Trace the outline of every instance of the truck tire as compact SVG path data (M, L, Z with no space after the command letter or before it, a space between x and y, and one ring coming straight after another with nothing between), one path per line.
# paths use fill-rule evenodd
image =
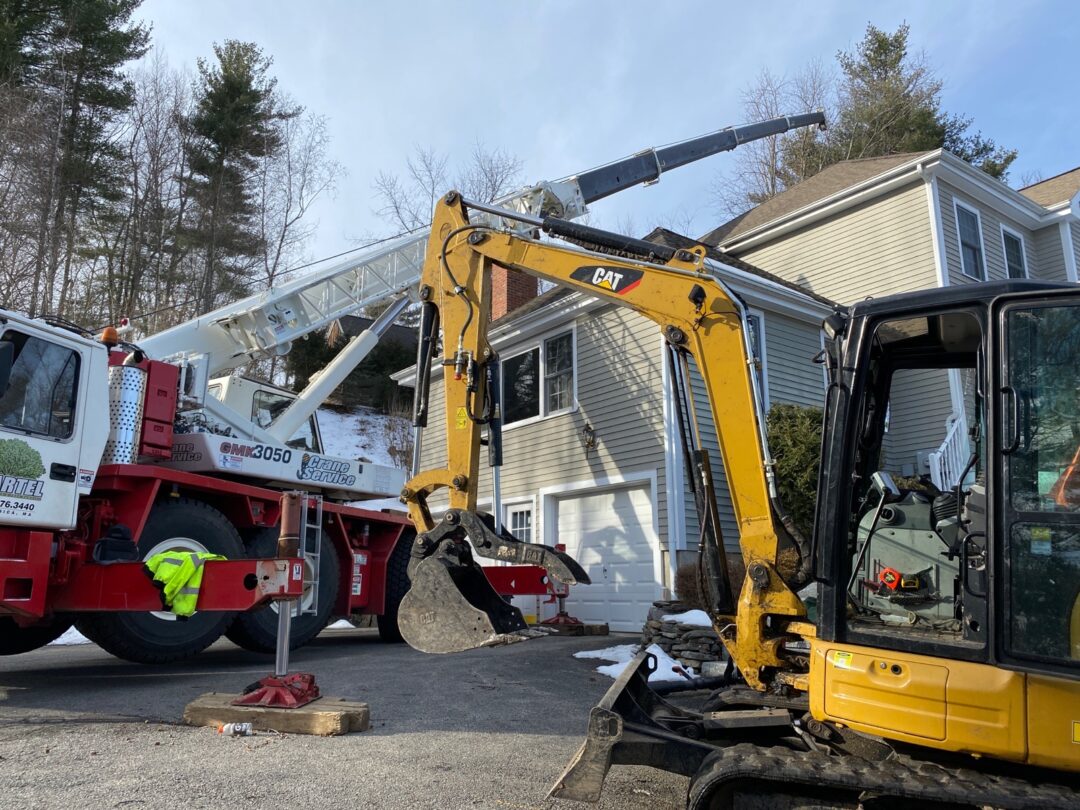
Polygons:
M27 627L19 626L11 616L2 616L0 620L0 655L14 655L28 652L46 645L57 639L73 625L73 617L54 617L51 621Z
M408 568L411 557L410 553L415 533L407 531L402 535L387 562L385 590L385 605L384 612L376 617L380 639L387 643L400 643L404 641L397 623L399 605L410 587Z
M162 612L105 612L84 614L77 619L76 626L85 635L114 656L137 663L164 664L184 660L200 652L219 638L236 616L235 612L204 612L182 619ZM229 559L241 559L245 556L242 542L236 529L222 513L202 501L180 498L154 504L138 544L141 559L168 550L203 551L221 555Z
M338 595L340 584L340 565L335 545L323 534L320 546L320 563L317 613L293 616L290 632L290 649L295 649L309 642L325 628L332 614ZM227 638L242 648L253 652L274 653L276 649L278 610L275 603L255 610L239 614L225 632ZM278 529L267 529L259 532L247 548L247 556L251 558L271 558L276 556L277 548Z

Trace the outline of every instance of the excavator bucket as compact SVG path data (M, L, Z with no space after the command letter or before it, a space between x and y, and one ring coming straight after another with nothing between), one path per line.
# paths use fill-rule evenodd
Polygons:
M589 577L571 557L550 547L522 542L504 534L494 532L478 514L450 509L435 528L417 537L409 569L411 587L398 608L398 625L404 639L414 648L427 653L448 653L520 641L530 637L528 626L519 610L504 600L493 588L473 556L473 549L479 555L508 562L541 566L555 579L566 584L589 584Z

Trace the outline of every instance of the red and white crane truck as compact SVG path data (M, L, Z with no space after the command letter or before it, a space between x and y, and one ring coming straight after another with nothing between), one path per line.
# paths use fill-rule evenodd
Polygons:
M245 649L274 651L278 607L266 599L301 594L291 623L291 647L308 642L335 616L375 614L384 639L398 640L397 607L408 588L407 566L413 529L406 517L351 505L368 498L398 494L405 471L324 454L315 411L365 356L404 308L420 276L429 235L424 229L153 335L137 337L111 330L99 340L64 323L0 311L0 655L25 652L47 644L73 625L112 654L136 662L163 663L191 657L224 634ZM684 149L649 150L562 180L539 183L495 202L488 215L504 227L522 227L498 216L502 207L535 217L578 218L590 203L727 148L724 140L707 137L688 140ZM295 342L347 315L389 300L391 306L297 394L234 374L251 360L284 355ZM207 564L196 614L184 620L155 607L140 565L112 563L109 551L132 539L140 560L167 550L209 551L230 561ZM302 560L275 560L282 490L308 492L307 544ZM786 131L790 122L782 118L754 125L754 137ZM731 135L738 143L747 127Z

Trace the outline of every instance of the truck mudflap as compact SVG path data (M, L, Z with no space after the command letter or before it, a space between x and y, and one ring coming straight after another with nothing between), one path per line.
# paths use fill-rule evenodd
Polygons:
M555 579L566 584L589 584L589 578L579 564L568 555L548 546L523 542L492 530L480 515L468 511L452 509L446 512L439 524L416 538L409 567L410 589L401 602L398 613L398 625L404 639L414 648L426 653L448 653L520 641L538 634L529 629L520 611L497 593L473 557L472 548L481 556L511 563L539 566Z
M645 765L692 777L707 756L716 750L715 746L683 735L696 733L702 715L675 707L649 686L648 678L657 668L656 657L643 651L631 661L590 713L586 740L549 792L548 797L588 802L599 801L606 774L612 765Z

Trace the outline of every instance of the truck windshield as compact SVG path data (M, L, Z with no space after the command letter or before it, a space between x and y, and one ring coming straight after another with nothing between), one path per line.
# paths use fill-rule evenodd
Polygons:
M0 398L0 427L38 434L57 439L67 439L72 435L76 401L76 390L78 375L78 354L67 347L13 330L6 330L1 339L14 343L14 360L8 386Z

